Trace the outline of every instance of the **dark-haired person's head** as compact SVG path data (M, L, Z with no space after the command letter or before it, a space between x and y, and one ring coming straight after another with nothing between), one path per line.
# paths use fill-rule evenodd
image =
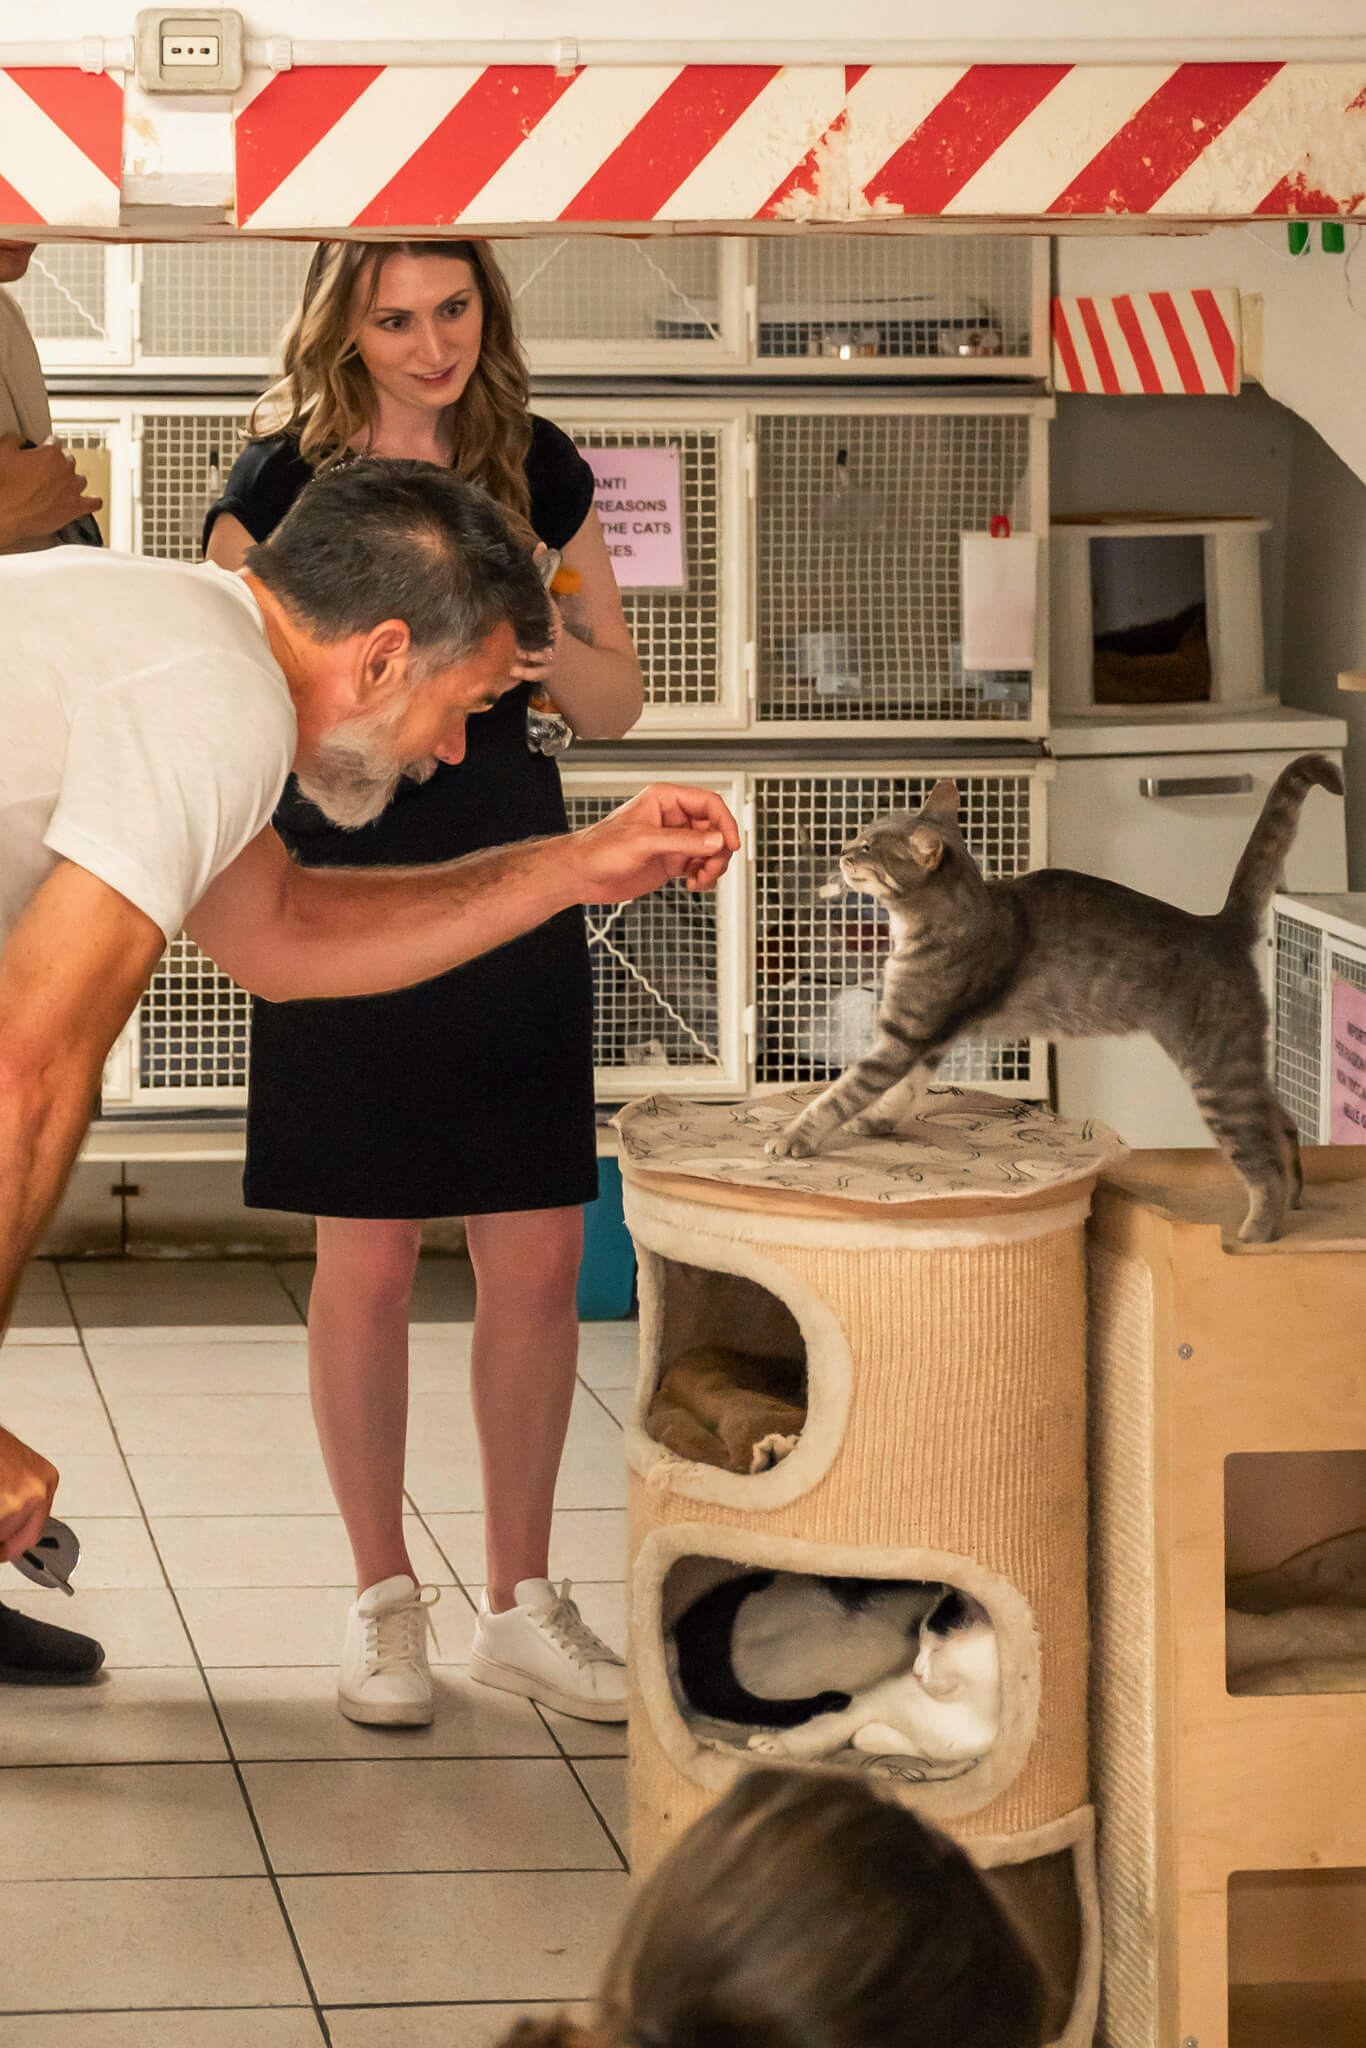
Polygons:
M507 2041L514 2048L1042 2048L1044 1996L1040 1971L1019 1933L964 1852L860 1776L767 1768L749 1772L673 1849L638 1895L602 1981L596 2019L583 2025L564 2019L525 2022Z
M307 486L269 540L249 550L245 565L250 577L276 600L309 658L313 731L301 708L299 785L335 823L352 827L370 821L384 808L403 774L422 780L442 761L458 761L464 753L464 722L513 686L512 666L518 652L540 651L551 641L550 603L530 549L485 491L432 464L399 459L365 458L321 474Z

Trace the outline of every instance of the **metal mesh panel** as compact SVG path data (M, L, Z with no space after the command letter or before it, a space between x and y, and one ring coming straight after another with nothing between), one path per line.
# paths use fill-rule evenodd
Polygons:
M705 706L720 702L720 566L723 545L728 544L720 512L721 470L720 436L714 429L664 426L615 429L564 423L564 428L581 448L670 447L680 451L686 587L683 591L622 591L623 613L643 670L646 705Z
M209 504L217 498L241 444L245 409L199 413L150 413L143 420L141 464L141 551L148 555L181 560L199 560L202 521Z
M497 257L511 284L519 333L525 341L719 341L719 243L711 238L670 241L571 236L508 241L497 244Z
M1005 512L1020 531L1028 529L1029 418L1019 414L765 415L758 422L757 576L759 717L765 721L894 719L1011 721L1029 716L1029 675L964 676L960 655L960 537L964 530L987 531L994 515Z
M274 355L283 329L297 304L313 245L308 244L256 242L148 243L142 253L141 331L140 350L144 356L163 358L268 360Z
M102 246L77 244L45 244L34 251L26 276L11 288L24 312L30 330L39 342L79 341L87 342L104 340L106 332L106 256Z
M1312 925L1278 912L1274 918L1273 1079L1278 1097L1294 1119L1302 1142L1318 1144L1321 1126L1320 1089L1320 1038L1323 996L1322 933Z
M172 942L139 1004L139 1089L154 1096L158 1091L195 1090L223 1102L226 1091L236 1091L243 1101L247 1082L251 999L181 934Z
M1090 1688L1092 1769L1099 1823L1098 1856L1104 1944L1101 2039L1111 2048L1153 2048L1157 2018L1156 1942L1157 1896L1155 1697L1157 1682L1152 1431L1153 1312L1151 1275L1143 1264L1094 1243L1089 1250L1089 1349L1092 1671Z
M658 1067L662 1072L719 1066L717 903L714 894L671 889L625 904L588 907L586 915L594 993L594 1055L601 1082L615 1068ZM580 795L566 789L566 808L572 830L596 823L617 805L618 798Z
M759 353L760 358L828 357L857 360L870 357L917 358L1025 356L1031 344L1031 254L1028 239L1007 237L820 237L763 238L759 243Z
M885 912L868 896L846 893L830 901L816 894L835 868L839 850L868 819L891 810L920 808L937 778L933 769L919 775L788 776L757 781L755 800L755 927L757 1002L756 1078L763 1084L831 1079L872 1043L882 965L891 943ZM959 775L960 825L970 849L989 878L1011 877L1030 867L1030 779L1024 774ZM939 1080L961 1084L1029 1081L1032 1076L1029 1041L964 1040L938 1069Z

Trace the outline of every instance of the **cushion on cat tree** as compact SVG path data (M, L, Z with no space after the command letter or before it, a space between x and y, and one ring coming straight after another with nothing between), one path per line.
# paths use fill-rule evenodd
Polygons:
M753 1474L770 1469L793 1449L806 1420L804 1371L800 1361L750 1353L718 1345L694 1347L679 1355L665 1370L644 1423L649 1436L676 1455L738 1473Z

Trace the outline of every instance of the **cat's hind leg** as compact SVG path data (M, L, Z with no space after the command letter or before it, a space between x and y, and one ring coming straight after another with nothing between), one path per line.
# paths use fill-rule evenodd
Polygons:
M859 1714L853 1708L817 1716L788 1730L762 1730L749 1738L748 1748L755 1753L805 1760L812 1760L835 1752L851 1740L859 1724Z
M1241 1242L1269 1243L1279 1238L1292 1197L1293 1178L1285 1154L1284 1113L1262 1072L1250 1073L1235 1060L1227 1072L1190 1075L1198 1106L1214 1138L1246 1186L1249 1204L1237 1234Z
M1294 1119L1288 1110L1282 1109L1282 1125L1285 1143L1284 1154L1291 1187L1290 1207L1297 1210L1303 1208L1303 1195L1304 1181L1298 1129Z

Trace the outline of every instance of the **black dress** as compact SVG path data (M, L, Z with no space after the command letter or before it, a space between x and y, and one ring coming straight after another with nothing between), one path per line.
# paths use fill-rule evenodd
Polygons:
M412 988L380 996L283 1003L254 1000L244 1192L247 1205L318 1215L412 1219L571 1206L593 1200L597 1185L592 1062L592 987L582 912L574 908L489 954ZM406 781L379 820L354 832L330 826L291 780L272 821L291 854L305 866L420 865L567 828L557 766L525 744L528 685L521 684L467 723L465 758L418 785ZM252 444L239 458L205 525L230 512L257 541L267 537L312 476L294 441L282 436ZM526 466L532 525L548 546L563 547L580 528L592 504L593 474L565 435L537 418Z

